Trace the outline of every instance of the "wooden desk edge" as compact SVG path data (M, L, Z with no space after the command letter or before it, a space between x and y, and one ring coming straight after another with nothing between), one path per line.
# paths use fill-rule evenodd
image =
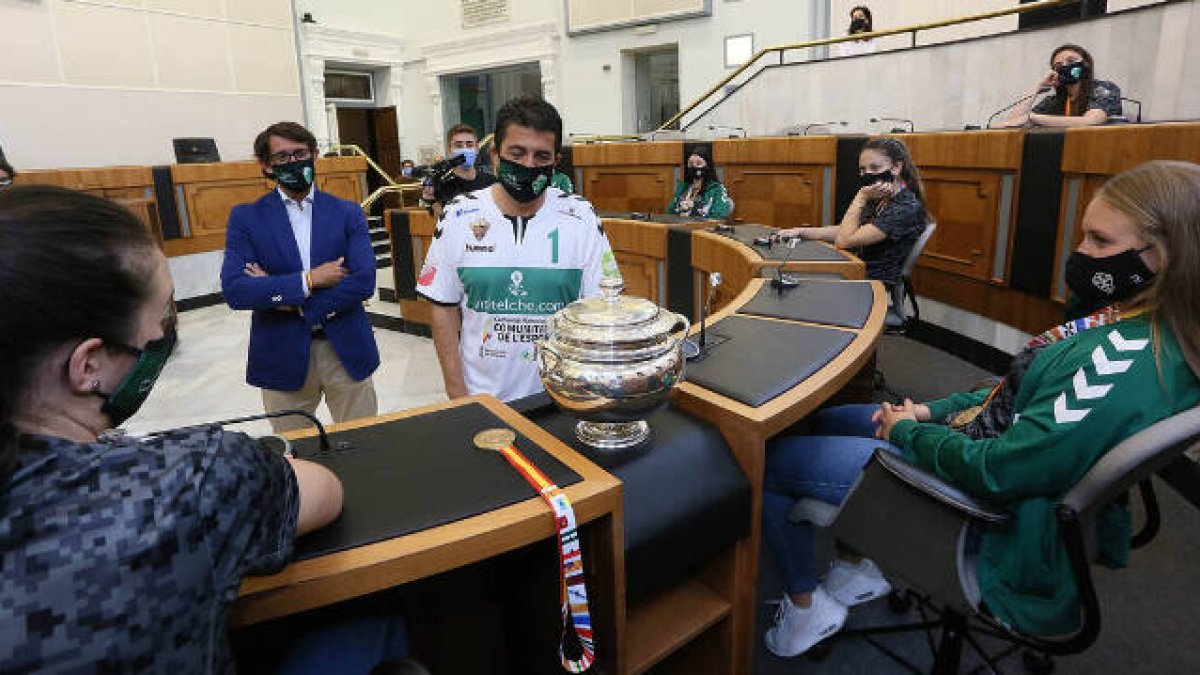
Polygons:
M554 535L555 528L543 501L537 497L469 518L410 534L290 564L276 575L245 578L231 614L230 625L246 625L356 597L476 562ZM565 488L580 525L620 511L622 485L620 481L490 395L472 397L330 426L329 431L352 429L478 402L581 476L581 481ZM315 429L288 434L292 439L316 436Z

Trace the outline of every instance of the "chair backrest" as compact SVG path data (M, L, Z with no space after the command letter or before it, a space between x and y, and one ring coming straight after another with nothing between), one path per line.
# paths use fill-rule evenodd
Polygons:
M936 228L936 222L928 222L921 234L916 241L905 260L902 269L902 277L906 278L910 277L918 259L932 236Z

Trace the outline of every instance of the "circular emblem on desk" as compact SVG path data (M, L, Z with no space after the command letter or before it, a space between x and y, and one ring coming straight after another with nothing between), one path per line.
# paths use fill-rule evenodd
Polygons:
M482 431L478 433L474 436L474 443L476 447L482 450L486 450L499 451L513 444L516 438L516 434L511 429L501 428L495 428Z

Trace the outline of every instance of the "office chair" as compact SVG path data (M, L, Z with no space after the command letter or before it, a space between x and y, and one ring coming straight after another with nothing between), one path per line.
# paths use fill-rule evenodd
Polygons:
M917 261L936 229L936 223L930 221L925 227L905 259L901 272L901 278L899 282L887 284L891 302L885 320L885 331L903 333L911 320L919 319L919 309L911 280L911 276ZM911 316L905 307L906 301L911 305L912 311Z
M840 508L812 499L800 500L791 513L792 521L806 520L830 529L839 541L872 560L891 578L910 589L889 599L894 609L904 612L906 603L916 602L923 620L917 623L849 630L832 639L861 636L892 658L918 673L918 668L871 639L874 634L925 631L935 660L932 673L945 674L959 672L964 644L974 650L994 673L998 662L1025 646L1025 665L1035 672L1047 673L1054 667L1050 656L1083 652L1097 640L1101 624L1101 611L1089 567L1096 553L1093 538L1095 519L1102 508L1134 486L1139 486L1147 521L1130 542L1134 549L1148 544L1157 533L1160 522L1157 501L1150 478L1156 471L1190 461L1183 453L1200 445L1200 406L1169 417L1129 437L1108 452L1061 499L1057 508L1059 535L1066 548L1082 607L1081 627L1071 636L1051 638L1022 634L1004 626L981 610L974 565L963 549L969 528L975 525L1002 527L1011 519L1007 511L966 494L929 473L884 450L877 450ZM975 637L982 633L1009 643L999 654L988 655ZM932 633L940 628L942 640L935 644ZM930 610L941 616L928 618Z

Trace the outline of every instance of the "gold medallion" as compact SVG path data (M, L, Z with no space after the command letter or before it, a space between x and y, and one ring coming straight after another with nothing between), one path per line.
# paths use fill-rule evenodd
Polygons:
M479 432L474 437L474 445L481 450L486 450L499 451L513 444L516 438L516 434L511 429L503 428L494 428Z

